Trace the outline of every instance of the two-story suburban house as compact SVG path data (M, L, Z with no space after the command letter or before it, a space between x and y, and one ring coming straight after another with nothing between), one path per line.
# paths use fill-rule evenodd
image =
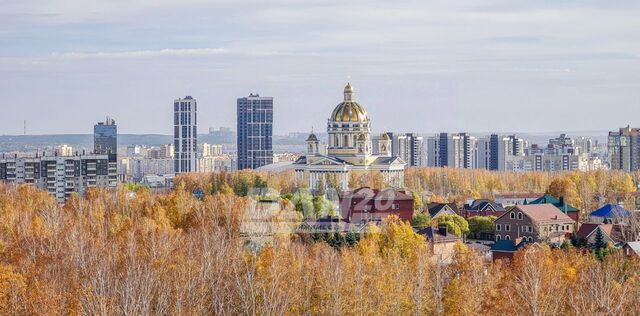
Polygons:
M556 207L550 204L539 204L535 205L519 205L511 208L504 214L495 220L495 235L496 241L503 240L524 240L530 242L561 242L571 236L574 229L575 221Z

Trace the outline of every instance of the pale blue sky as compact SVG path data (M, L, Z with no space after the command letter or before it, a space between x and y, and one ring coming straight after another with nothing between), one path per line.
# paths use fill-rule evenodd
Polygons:
M356 99L365 105L377 130L429 132L448 131L548 131L609 130L629 124L640 126L640 3L636 1L496 1L398 1L236 0L214 1L190 0L75 0L59 1L27 0L0 1L0 134L21 134L24 118L28 121L29 134L62 133L91 133L93 124L108 114L116 119L121 133L171 133L172 99L190 94L199 101L199 130L204 131L210 126L235 126L235 99L253 92L275 97L275 133L324 129L327 117L342 97L342 89L349 76L356 91Z

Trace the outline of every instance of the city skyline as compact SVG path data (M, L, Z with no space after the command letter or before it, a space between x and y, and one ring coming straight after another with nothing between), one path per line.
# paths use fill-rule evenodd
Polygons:
M271 96L279 102L274 110L274 135L324 126L327 106L341 100L335 89L350 80L357 87L372 116L389 118L371 127L375 131L438 132L444 130L478 132L480 128L471 128L478 122L494 120L500 127L488 132L566 132L640 124L636 111L640 94L640 50L637 31L640 4L630 1L617 2L615 6L594 1L545 2L527 1L516 4L504 1L446 3L407 1L389 3L318 1L302 5L292 1L261 2L187 1L134 2L126 6L96 1L44 5L30 0L3 4L0 61L0 92L5 115L0 120L0 134L22 135L24 119L27 123L27 134L74 134L88 132L79 122L92 122L109 114L118 120L121 133L171 134L171 100L177 95L193 95L201 103L200 122L206 126L234 126L236 96L254 93ZM75 114L51 120L61 107ZM173 24L173 18L185 14L190 18Z

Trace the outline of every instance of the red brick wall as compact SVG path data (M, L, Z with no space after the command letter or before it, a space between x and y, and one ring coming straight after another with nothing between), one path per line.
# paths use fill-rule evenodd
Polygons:
M504 262L512 261L514 256L514 253L510 252L492 252L493 257L493 261L501 260Z
M349 199L340 199L340 213L344 219L353 223L360 223L363 218L374 221L380 221L387 218L390 215L398 216L402 221L409 221L412 219L414 202L413 200L398 200L394 201L384 200L376 200L368 199L364 201L362 198L354 198ZM397 209L392 209L392 204L396 204L400 207Z

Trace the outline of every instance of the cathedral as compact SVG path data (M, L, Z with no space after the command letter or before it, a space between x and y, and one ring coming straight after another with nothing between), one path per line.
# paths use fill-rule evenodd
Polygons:
M360 172L379 174L386 187L400 188L404 186L404 176L405 162L398 157L392 157L391 140L387 133L383 133L378 142L378 155L372 154L371 123L369 117L364 107L355 101L352 86L348 83L344 89L344 101L337 105L329 117L327 126L328 138L328 146L326 155L319 152L319 140L312 131L307 140L307 154L299 158L294 164L294 168L297 180L306 183L310 189L315 190L332 186L344 191L349 189L348 183L351 173Z

